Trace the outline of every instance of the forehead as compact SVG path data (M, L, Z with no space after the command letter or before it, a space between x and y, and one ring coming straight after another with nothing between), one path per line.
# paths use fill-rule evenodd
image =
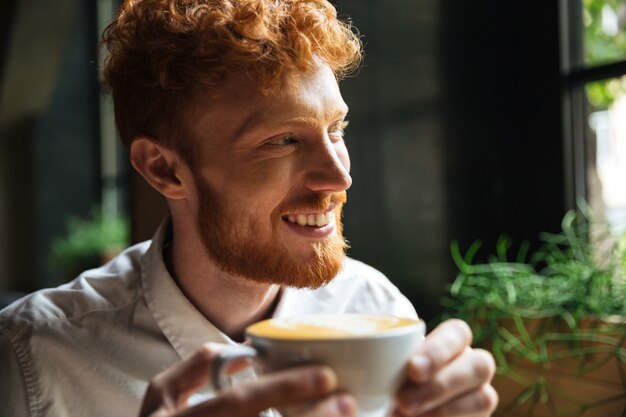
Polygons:
M234 140L257 127L264 127L286 123L293 120L304 119L322 124L343 116L347 113L347 106L343 100L334 74L328 66L319 64L311 72L291 74L272 91L262 93L253 79L243 73L234 73L227 76L216 97L209 98L200 102L196 110L194 132L196 137L203 138L210 132L217 137L225 137Z

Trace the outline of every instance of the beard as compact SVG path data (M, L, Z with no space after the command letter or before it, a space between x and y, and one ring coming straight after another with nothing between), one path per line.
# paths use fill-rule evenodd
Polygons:
M228 206L226 199L219 196L203 178L197 175L196 182L198 188L199 204L197 223L203 245L210 258L222 271L260 283L276 284L299 288L318 288L330 282L340 270L348 246L342 234L343 226L341 222L342 207L346 200L346 193L342 192L325 196L313 195L293 201L280 207L272 212L272 230L270 235L264 234L255 220L245 213L242 207ZM305 260L295 257L278 239L278 228L283 220L279 213L302 211L326 211L332 204L336 204L334 211L336 226L335 233L321 241L311 242L311 256Z

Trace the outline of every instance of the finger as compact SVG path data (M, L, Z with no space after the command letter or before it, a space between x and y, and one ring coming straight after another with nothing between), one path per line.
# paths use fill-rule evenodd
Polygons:
M218 352L227 346L214 343L207 343L192 355L176 363L153 378L148 387L141 409L141 416L148 415L155 410L162 407L170 410L174 410L185 404L189 396L209 382L209 373L210 367Z
M491 415L497 407L498 401L498 394L491 385L487 384L474 391L465 394L435 409L419 414L405 414L398 410L393 417L406 417L410 416L431 417L442 417L446 416L465 417L486 417Z
M495 372L495 363L491 354L483 350L466 348L465 352L427 382L420 385L407 384L399 392L397 398L397 407L406 415L417 415L440 407L444 404L486 385L492 379Z
M304 406L289 407L280 409L281 415L285 417L351 417L356 416L357 406L354 397L348 394L343 393L334 395Z
M279 408L319 400L328 395L336 389L337 381L335 374L328 366L306 366L304 367L294 368L265 375L257 380L227 389L211 400L199 404L181 412L180 417L220 416L229 417L249 417L269 408Z
M441 324L430 333L425 339L420 353L411 359L407 367L407 373L409 378L414 382L418 384L423 383L427 381L449 363L462 354L465 348L471 344L472 340L472 332L468 325L464 321L456 319L451 319Z

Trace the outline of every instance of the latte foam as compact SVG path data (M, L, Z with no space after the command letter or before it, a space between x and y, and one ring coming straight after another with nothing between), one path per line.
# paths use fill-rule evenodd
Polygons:
M247 335L265 338L302 340L307 339L329 339L350 338L379 335L400 328L417 324L417 320L401 318L390 316L381 316L361 314L322 314L296 317L276 318L263 321L248 327Z

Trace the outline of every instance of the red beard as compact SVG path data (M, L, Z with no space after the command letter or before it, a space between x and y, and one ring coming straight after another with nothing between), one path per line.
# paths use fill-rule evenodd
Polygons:
M276 284L300 288L318 288L330 282L340 270L348 246L342 234L343 226L341 222L342 207L346 200L346 192L323 196L315 195L295 201L281 208L282 213L301 211L323 211L335 202L336 233L322 241L311 243L312 255L308 260L296 259L277 238L276 223L273 227L274 236L263 236L257 223L248 216L241 215L242 209L235 207L227 207L224 200L217 195L203 178L196 176L199 199L199 210L197 222L203 244L208 254L220 269L231 274L262 283Z

